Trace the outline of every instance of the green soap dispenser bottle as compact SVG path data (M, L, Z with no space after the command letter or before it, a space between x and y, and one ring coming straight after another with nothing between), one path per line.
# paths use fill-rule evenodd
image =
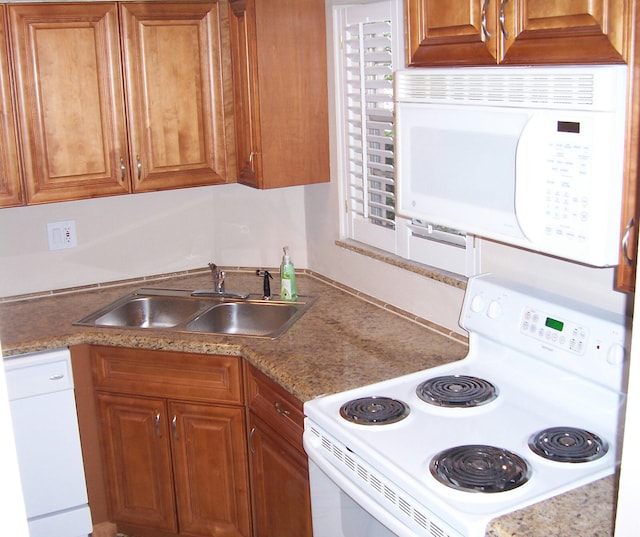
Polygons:
M297 291L295 275L295 270L290 258L289 251L289 247L285 246L283 249L284 253L282 262L280 268L281 289L280 291L281 299L284 300L293 301L297 299Z

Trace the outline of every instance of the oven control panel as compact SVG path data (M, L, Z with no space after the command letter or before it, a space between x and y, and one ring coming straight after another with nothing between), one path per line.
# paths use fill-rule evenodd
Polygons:
M498 353L508 348L511 359L534 359L587 378L598 384L619 390L621 386L628 354L629 342L628 319L621 315L601 309L589 303L585 303L506 279L495 274L483 274L469 279L459 323L475 341L475 348L481 347L487 349L497 345Z
M524 334L536 338L541 341L564 349L568 351L580 355L584 355L589 334L587 328L579 324L565 321L551 316L543 311L533 308L525 308L523 311L520 324L520 331Z

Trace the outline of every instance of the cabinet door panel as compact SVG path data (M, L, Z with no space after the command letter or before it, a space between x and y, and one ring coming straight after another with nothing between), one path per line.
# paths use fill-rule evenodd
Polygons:
M251 438L252 455L251 464L255 519L255 535L262 537L312 537L311 513L307 461L306 456L286 441L274 430L252 413L250 415L249 426L253 432Z
M124 107L116 4L9 5L13 55L16 76L18 117L22 142L27 199L30 204L125 193L129 191L129 180L120 166L127 154Z
M227 60L223 61L221 43L222 14L218 3L180 4L124 3L120 5L123 36L128 107L130 123L131 159L135 191L146 191L226 182L227 176L224 112L225 83L230 83L230 66L228 77L224 76L223 70Z
M99 393L97 397L98 411L102 421L102 442L111 519L117 522L135 524L151 528L169 531L177 531L173 493L173 484L165 402L160 399L148 399Z
M445 2L422 0L408 0L406 5L407 13L407 36L409 47L409 62L411 66L429 65L468 64L475 65L496 64L497 38L495 24L495 2L456 0Z
M0 6L0 135L0 207L18 206L24 203L21 174L19 163L15 117L11 93L9 71L9 62L7 42L7 35L6 12L5 6Z
M505 2L505 16L507 20L515 22L515 39L511 39L505 50L502 60L505 63L579 63L622 62L624 57L625 35L625 3L614 0L556 0L538 1L522 0L518 2Z
M238 182L257 188L274 188L323 182L329 179L328 122L324 1L320 0L231 0L231 48L234 66L234 78L237 158L239 173Z
M181 532L193 535L214 535L222 537L248 537L250 532L250 518L248 476L246 466L247 454L244 429L244 410L239 408L170 402L169 407L172 423L173 451L179 523Z

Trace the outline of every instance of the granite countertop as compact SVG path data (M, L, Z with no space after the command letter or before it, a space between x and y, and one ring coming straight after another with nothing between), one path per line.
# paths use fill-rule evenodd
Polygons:
M282 336L276 340L231 336L223 337L155 330L101 328L74 326L73 322L140 287L199 289L212 287L208 270L160 280L140 281L118 286L103 286L71 293L62 293L22 300L0 302L0 337L4 356L79 344L94 344L212 354L239 355L265 373L302 401L425 369L463 358L467 350L464 338L422 319L411 319L396 314L392 308L360 296L313 275L298 276L298 292L302 295L319 296L318 301ZM579 535L606 536L613 534L616 480L610 477L492 521L486 533L491 537L526 537ZM261 279L248 272L227 272L227 289L257 293L261 291Z

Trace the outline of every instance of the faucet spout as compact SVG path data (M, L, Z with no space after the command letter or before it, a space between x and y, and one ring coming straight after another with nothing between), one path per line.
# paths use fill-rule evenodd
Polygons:
M224 271L218 270L218 266L213 263L208 263L213 275L214 287L215 292L223 294L225 291L225 287L224 283L225 279L225 275Z

